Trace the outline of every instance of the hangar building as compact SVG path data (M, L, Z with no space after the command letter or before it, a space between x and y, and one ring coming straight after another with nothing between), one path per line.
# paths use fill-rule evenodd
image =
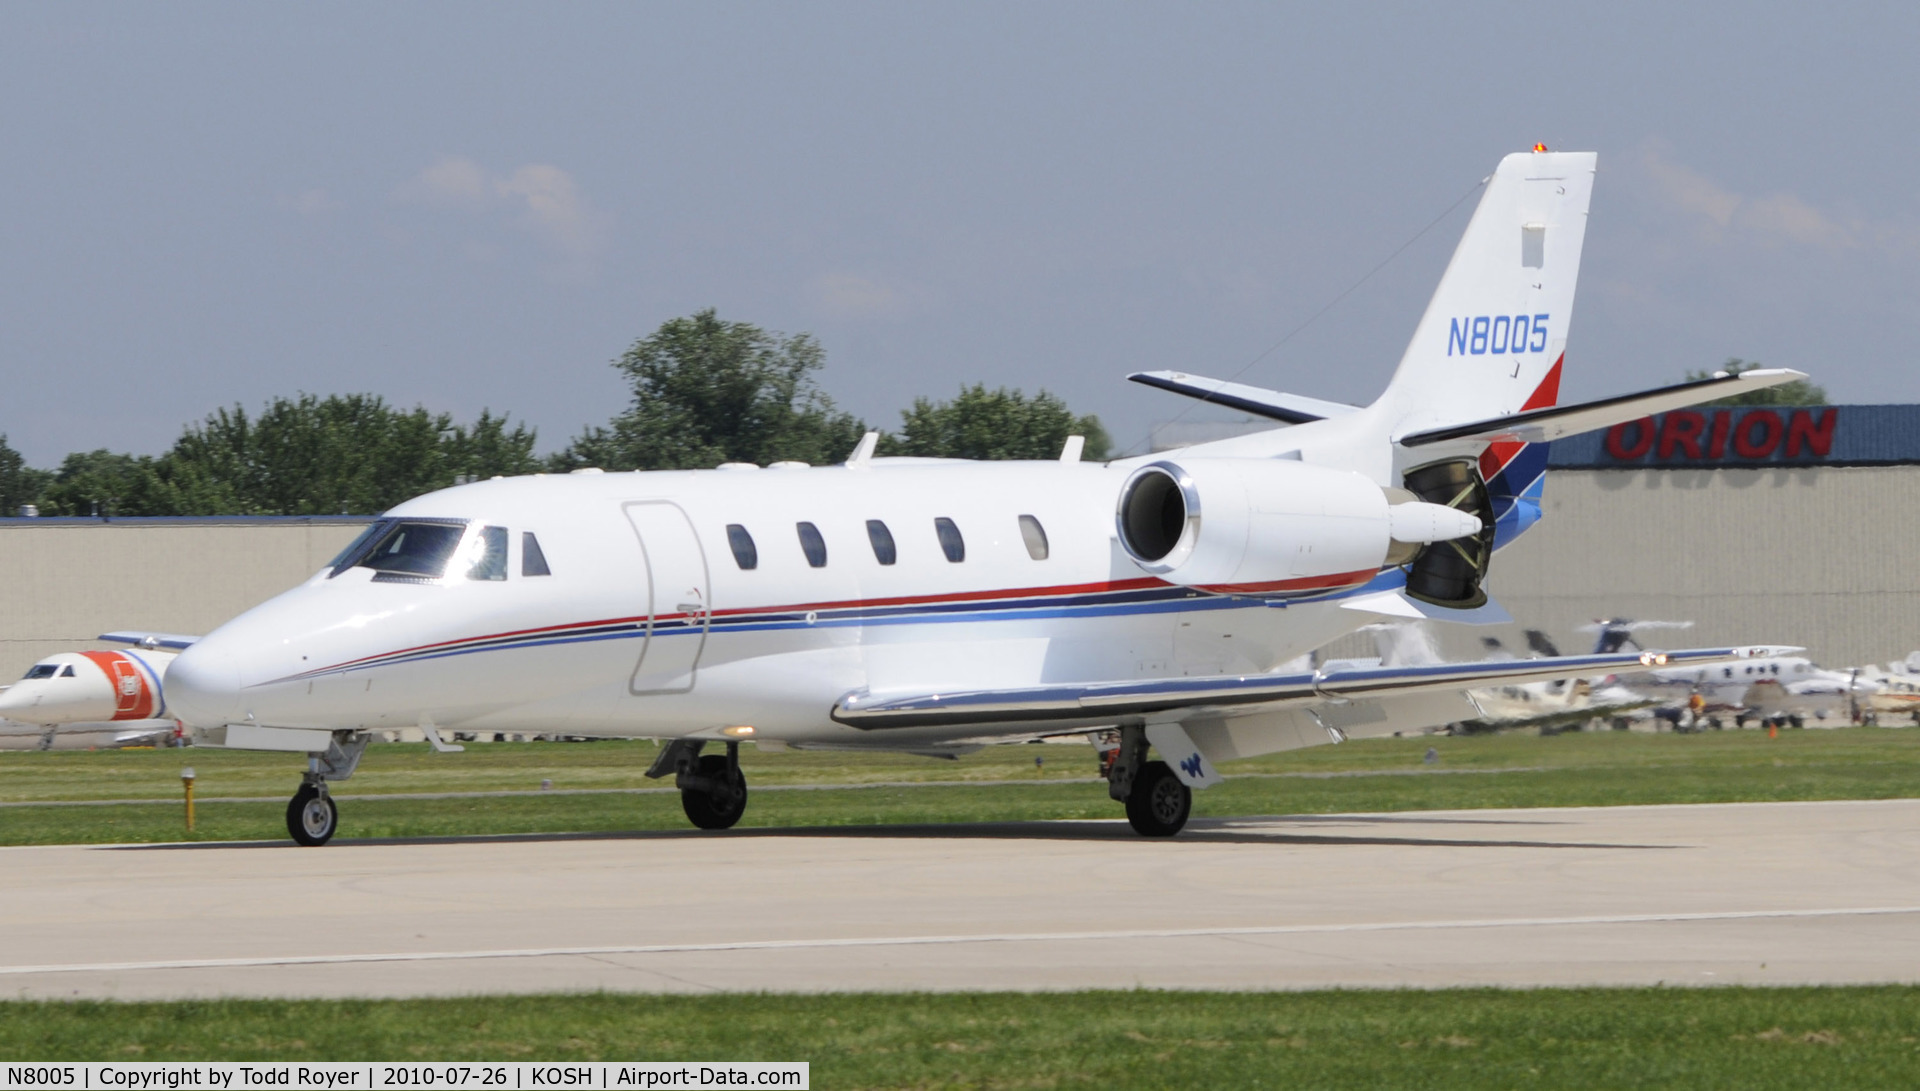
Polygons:
M1495 557L1488 587L1518 623L1483 631L1447 626L1447 650L1461 656L1478 654L1476 636L1489 631L1519 649L1521 627L1546 629L1567 653L1586 648L1580 627L1602 617L1693 621L1691 632L1659 634L1661 644L1799 643L1822 665L1840 667L1901 659L1920 641L1920 405L1682 410L1553 444L1540 524ZM318 571L361 530L367 517L148 519L0 519L0 679L18 678L33 661L51 652L96 647L95 635L118 628L198 634ZM1220 438L1215 425L1204 435L1157 434L1160 443ZM1363 642L1342 641L1334 654L1367 654Z

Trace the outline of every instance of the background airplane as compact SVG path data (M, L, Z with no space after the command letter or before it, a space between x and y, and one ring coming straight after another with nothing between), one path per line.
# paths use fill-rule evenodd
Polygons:
M168 716L163 678L178 652L195 638L168 634L104 634L100 639L138 645L131 649L56 653L33 664L21 679L0 691L0 747L30 735L37 736L36 749L94 746L152 745L169 741L178 734L178 725Z
M1277 421L1276 429L1156 456L1083 464L1073 443L1058 462L977 463L875 457L872 433L841 467L727 465L718 470L537 476L469 483L392 508L326 570L187 646L167 671L169 700L202 744L306 754L309 768L288 808L288 831L303 844L325 843L339 822L327 785L351 775L373 732L418 726L438 744L440 728L670 739L648 775L674 776L689 820L707 829L732 826L747 805L739 742L948 755L996 742L1119 727L1107 788L1140 834L1169 836L1185 825L1193 790L1219 783L1218 761L1472 717L1468 689L1652 667L1743 661L1754 649L1616 653L1507 662L1288 670L1286 663L1383 617L1479 622L1506 618L1484 589L1494 553L1537 521L1548 440L1801 377L1797 371L1751 371L1572 406L1556 407L1596 158L1535 149L1499 163L1393 378L1372 405L1352 406L1164 371L1134 377L1167 390L1243 407Z
M1735 663L1668 667L1622 674L1615 680L1622 686L1655 699L1664 718L1687 727L1721 726L1727 720L1743 727L1751 719L1800 725L1807 719L1840 723L1853 722L1885 684L1860 672L1825 670L1800 655L1778 654ZM1640 648L1633 634L1653 629L1686 628L1690 623L1611 619L1597 622L1596 654Z

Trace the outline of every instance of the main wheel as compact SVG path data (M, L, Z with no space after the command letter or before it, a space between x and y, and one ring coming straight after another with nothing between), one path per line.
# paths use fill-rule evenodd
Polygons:
M744 812L747 800L747 788L744 776L735 769L730 779L728 759L720 755L710 755L699 758L696 768L697 775L716 786L707 791L682 790L683 809L690 821L698 828L712 830L726 829L735 825Z
M1126 811L1129 822L1135 831L1143 836L1158 837L1172 836L1183 828L1190 814L1191 791L1164 761L1147 762L1141 767L1126 802Z
M328 842L337 830L338 813L337 806L331 797L319 793L312 785L303 785L290 800L286 813L287 827L292 838L299 844L305 846L320 846Z

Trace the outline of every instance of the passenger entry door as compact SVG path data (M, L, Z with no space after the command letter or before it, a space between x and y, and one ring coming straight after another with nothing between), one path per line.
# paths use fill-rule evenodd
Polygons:
M708 568L696 532L684 511L671 501L628 502L623 508L638 537L649 588L647 632L629 689L634 695L691 691L710 621Z

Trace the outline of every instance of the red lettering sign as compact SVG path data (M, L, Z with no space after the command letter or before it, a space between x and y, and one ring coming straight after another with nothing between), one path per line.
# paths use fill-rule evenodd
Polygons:
M1608 431L1605 442L1608 453L1617 460L1628 461L1643 457L1651 448L1655 435L1655 424L1652 416L1625 422L1615 425ZM1630 444L1627 438L1630 433L1634 437Z
M1822 411L1818 425L1814 423L1810 411L1803 409L1795 410L1791 415L1787 433L1786 457L1794 457L1800 454L1803 444L1812 454L1823 458L1828 455L1831 447L1836 417L1836 409L1827 408Z
M1712 431L1708 449L1709 459L1718 460L1724 457L1732 416L1729 411L1722 409L1714 413Z
M1682 448L1690 459L1698 460L1703 457L1700 442L1701 435L1707 425L1702 413L1690 410L1676 410L1665 415L1660 434L1658 456L1662 460L1673 459L1676 446Z
M1770 409L1757 409L1747 413L1741 420L1734 434L1733 451L1742 458L1755 459L1767 457L1772 454L1779 444L1784 426L1778 414Z

